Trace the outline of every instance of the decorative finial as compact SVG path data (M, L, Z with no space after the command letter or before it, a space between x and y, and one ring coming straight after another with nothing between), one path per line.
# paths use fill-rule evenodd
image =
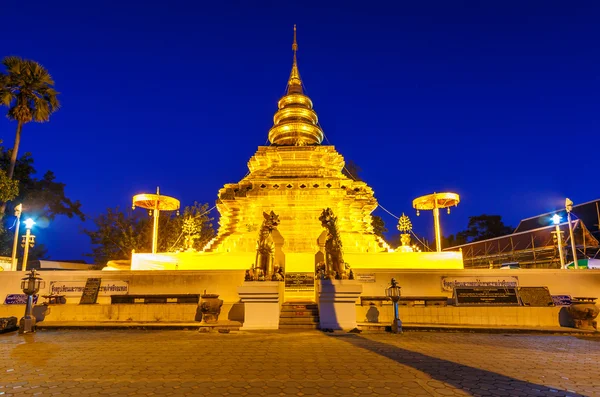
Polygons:
M398 230L405 233L411 231L412 229L412 224L408 216L407 216L403 213L401 217L399 218L399 222L397 226Z
M287 94L303 94L301 78L298 70L297 61L297 50L298 48L296 34L296 25L294 25L294 36L292 48L293 50L293 61L292 70L288 82Z
M294 36L292 48L294 52L294 56L298 48L296 36L296 24L294 24Z

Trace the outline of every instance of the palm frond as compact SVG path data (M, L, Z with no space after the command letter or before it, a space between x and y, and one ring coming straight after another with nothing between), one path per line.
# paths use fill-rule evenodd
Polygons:
M40 64L31 60L25 60L16 56L4 57L2 62L7 69L6 74L0 74L0 103L9 107L8 118L26 123L31 121L42 122L48 121L51 114L61 107L57 97L58 93L53 87L55 83L48 71Z
M4 58L2 62L6 67L9 73L20 73L20 69L22 64L23 64L23 59L17 56L8 56Z

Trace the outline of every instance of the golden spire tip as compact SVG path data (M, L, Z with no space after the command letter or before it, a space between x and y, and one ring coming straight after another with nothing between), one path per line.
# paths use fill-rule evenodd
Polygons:
M288 86L287 93L289 94L294 93L298 93L302 94L302 84L299 73L297 65L297 50L298 48L296 34L296 25L294 25L294 35L292 48L293 50L293 59L292 70L288 82Z
M296 36L296 24L294 24L294 36L292 48L294 52L296 52L298 48Z

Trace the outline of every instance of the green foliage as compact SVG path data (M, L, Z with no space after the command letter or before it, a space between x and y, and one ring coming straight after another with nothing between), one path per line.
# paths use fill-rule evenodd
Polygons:
M385 223L383 219L379 216L372 215L372 222L373 230L374 234L384 239L385 240L384 232L385 234L389 230L385 227Z
M464 232L460 232L456 234L457 235L452 234L446 237L444 236L441 237L442 241L442 249L446 248L462 245L467 243L466 236L465 238ZM435 242L433 245L435 246Z
M491 215L481 214L483 215L469 217L468 225L466 230L460 233L466 240L468 242L472 242L479 241L502 236L512 233L513 229L512 227L508 226L503 223L500 215Z
M17 160L14 175L14 179L19 181L19 193L7 207L7 213L11 215L15 205L22 203L24 208L24 212L47 218L48 220L52 220L58 215L64 215L70 218L75 216L85 221L85 217L81 209L81 203L78 201L71 201L65 194L65 184L56 181L55 175L52 171L48 171L40 178L36 177L37 171L34 167L34 161L30 153L26 153ZM8 168L11 155L11 150L6 150L0 145L0 169L5 170Z
M47 70L37 62L14 56L5 57L2 63L6 68L6 72L0 76L0 104L8 107L8 118L25 124L31 121L40 122L48 122L51 114L60 108L60 104L57 98L58 92L53 88L54 82Z
M2 223L6 223L7 228L0 228L0 256L11 256L14 237L14 207L20 203L23 203L23 216L32 217L38 222L35 233L39 238L44 232L43 225L59 215L64 215L70 218L74 216L84 220L84 215L80 208L80 201L73 201L65 196L65 184L56 181L55 176L51 171L47 171L41 178L36 177L38 171L33 167L34 161L29 153L25 153L16 163L14 180L19 186L18 193L11 202L7 202L7 210ZM29 252L30 260L47 258L47 251L43 244L37 243ZM5 173L10 161L11 152L0 145L0 173ZM21 235L26 231L21 228Z
M5 202L13 199L17 196L19 191L18 186L18 181L9 179L5 170L0 169L0 202Z
M124 213L117 208L109 209L94 220L96 230L84 230L84 233L90 237L92 245L92 253L87 256L93 257L96 264L103 265L110 260L129 260L133 249L137 252L150 252L152 245L152 236L153 218L140 209ZM201 250L204 246L215 234L212 223L213 218L208 217L208 204L194 203L193 206L186 207L180 216L172 212L161 212L159 219L158 252L171 252L187 249L184 235L197 235L193 242L193 247L197 250ZM188 220L195 219L193 224ZM189 229L195 227L196 231Z
M11 120L17 121L16 134L7 174L9 179L16 179L13 174L16 166L23 125L32 121L39 122L48 122L51 114L59 109L60 105L57 98L58 92L53 89L54 82L47 70L36 62L13 56L4 58L3 63L7 72L0 74L0 104L8 107L7 117ZM0 214L5 213L6 205L2 204L0 208Z
M510 234L513 232L513 228L504 224L500 215L491 215L481 214L483 215L469 217L468 225L466 230L459 232L455 235L451 235L444 238L442 244L444 248L462 245L467 243L485 240Z

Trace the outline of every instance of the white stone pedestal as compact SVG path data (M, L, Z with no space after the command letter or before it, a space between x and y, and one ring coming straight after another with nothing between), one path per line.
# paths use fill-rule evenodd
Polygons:
M320 329L349 330L357 327L356 315L356 302L362 292L362 284L354 280L319 280L319 305Z
M265 281L252 281L250 282L245 282L242 286L238 287L238 293L244 305L245 315L242 330L254 330L275 329L279 329L280 303L283 287L283 282Z

